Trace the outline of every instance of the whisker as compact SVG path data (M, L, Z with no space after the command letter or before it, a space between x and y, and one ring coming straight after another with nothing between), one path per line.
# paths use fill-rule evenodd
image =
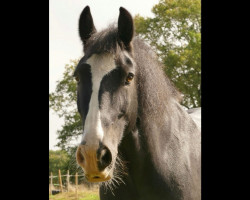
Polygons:
M114 168L113 175L112 179L109 180L101 183L100 186L102 186L104 188L105 192L109 191L115 196L114 190L120 186L120 184L122 184L126 185L126 184L123 179L124 177L128 175L127 170L127 168L125 164L127 162L124 162L121 156L122 155L118 155L116 159Z

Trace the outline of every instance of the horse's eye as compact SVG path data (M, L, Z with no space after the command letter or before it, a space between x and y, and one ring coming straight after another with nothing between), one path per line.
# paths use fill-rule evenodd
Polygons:
M126 85L130 84L134 77L134 74L133 73L129 73L127 77L126 76L126 80L125 84L128 84Z
M75 79L78 83L80 80L78 76L76 76Z

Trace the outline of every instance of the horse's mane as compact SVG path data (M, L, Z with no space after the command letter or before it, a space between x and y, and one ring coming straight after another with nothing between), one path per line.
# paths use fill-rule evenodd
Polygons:
M161 107L166 105L170 100L174 99L179 102L182 100L181 94L166 75L163 70L163 66L158 59L155 53L151 48L151 47L138 37L135 37L133 42L134 50L134 57L136 62L138 66L138 84L140 93L139 98L141 101L143 109L145 109L152 114L155 110L158 114L161 109L165 110L165 107Z
M132 41L134 59L137 64L137 80L139 93L138 94L138 100L141 105L140 105L146 113L148 112L152 117L154 112L159 115L160 110L165 110L166 104L172 99L174 99L179 102L180 102L182 98L180 93L165 74L163 70L163 64L161 64L156 55L153 51L149 45L148 45L142 40L137 36L135 36ZM118 28L112 23L109 27L99 32L92 35L87 42L85 46L89 46L88 50L85 55L89 54L90 55L94 53L108 52L114 54L119 54L122 49L121 48L118 41L117 34Z

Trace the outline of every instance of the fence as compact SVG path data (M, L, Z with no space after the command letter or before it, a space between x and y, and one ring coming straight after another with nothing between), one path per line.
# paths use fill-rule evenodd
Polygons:
M75 176L75 189L76 199L78 199L78 177L83 176L84 175L81 175L79 176L77 172L76 173L75 175L71 175L69 174L69 170L67 171L67 175L61 175L61 172L59 168L58 175L59 176L53 176L52 171L51 174L49 177L50 179L50 183L49 192L52 196L53 187L52 189L53 183L53 178L54 178L58 177L59 179L60 192L62 193L64 192L63 187L62 181L62 177L65 176L67 177L67 182L66 186L67 186L66 192L69 192L70 182L69 180L71 176Z

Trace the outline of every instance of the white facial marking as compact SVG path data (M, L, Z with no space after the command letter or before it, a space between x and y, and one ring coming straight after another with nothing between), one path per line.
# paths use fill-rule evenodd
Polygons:
M94 147L99 146L99 141L102 141L103 137L103 129L101 123L99 106L98 95L100 87L100 84L104 76L107 74L116 67L114 59L114 55L110 54L100 54L102 55L93 54L87 61L87 63L91 66L92 84L92 93L91 98L89 104L89 110L85 120L84 131L82 140L86 141L86 144Z

